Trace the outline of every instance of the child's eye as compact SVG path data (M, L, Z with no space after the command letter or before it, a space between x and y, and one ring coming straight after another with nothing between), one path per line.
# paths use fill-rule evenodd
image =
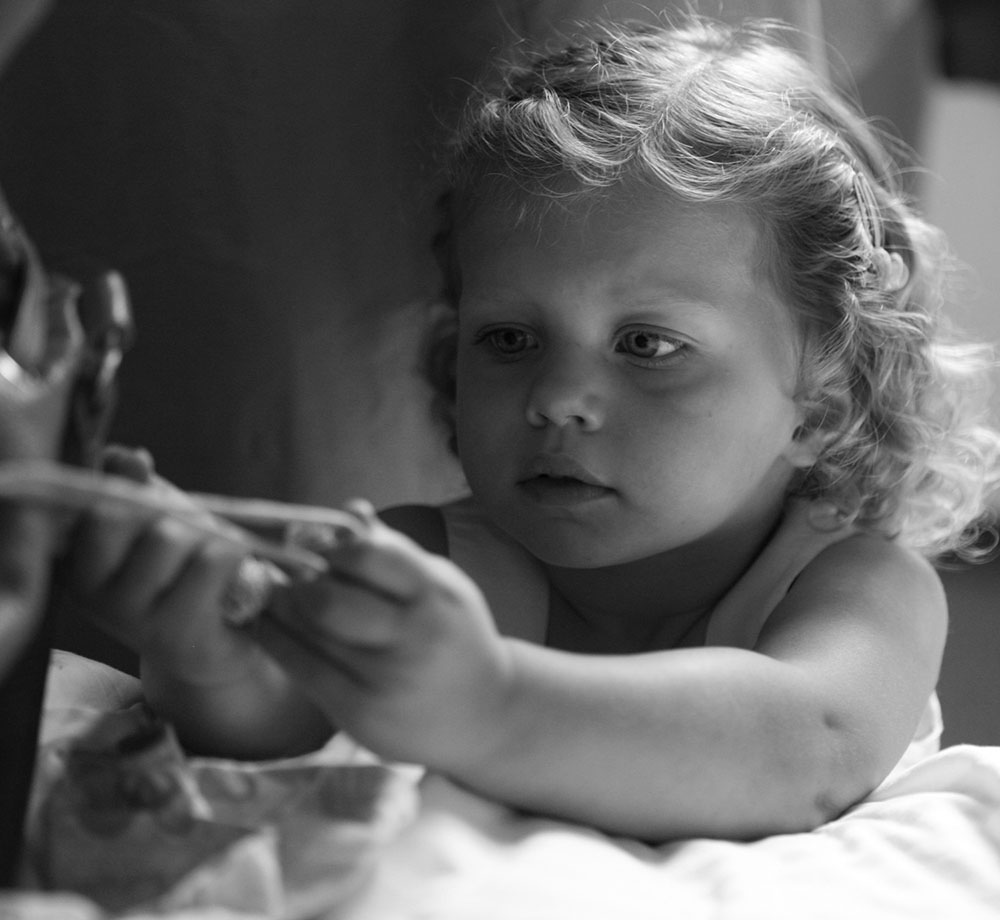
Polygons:
M525 329L514 326L503 326L485 329L478 334L475 340L477 344L482 343L489 347L495 354L501 357L512 358L518 357L538 346L538 342L534 335Z
M679 354L685 347L683 342L662 332L646 328L624 330L618 337L614 346L614 351L639 359L642 363L656 364Z

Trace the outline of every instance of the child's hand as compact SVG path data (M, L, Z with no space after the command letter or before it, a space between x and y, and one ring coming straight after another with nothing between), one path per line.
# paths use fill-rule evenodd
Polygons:
M247 637L226 626L220 615L226 591L234 579L244 553L230 543L213 538L177 520L152 512L114 505L98 506L80 516L70 536L64 569L67 588L76 602L105 630L139 653L145 663L176 679L196 684L227 680L240 674L254 654L254 647ZM105 456L104 471L180 496L180 492L154 474L151 461L144 452L113 448Z
M326 553L331 575L293 585L279 595L270 615L259 622L257 636L267 651L276 657L334 723L383 756L458 770L486 753L482 740L490 730L493 716L503 701L508 665L505 644L496 631L486 601L474 583L447 559L426 552L402 534L381 523L368 506L357 502L352 509L368 527L368 537L341 541Z

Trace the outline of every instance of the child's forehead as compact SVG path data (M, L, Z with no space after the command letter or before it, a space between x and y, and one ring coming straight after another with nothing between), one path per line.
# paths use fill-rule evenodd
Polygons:
M793 314L774 282L768 254L772 249L763 241L760 221L743 207L733 202L692 202L639 185L540 202L525 201L525 196L480 201L468 214L466 225L456 241L457 278L464 303L505 303L563 301L569 292L578 292L581 302L601 299L622 309L670 305L729 310L752 304L768 304L772 320L783 326Z
M760 243L765 226L754 211L737 202L687 200L665 188L638 180L623 181L601 188L587 188L569 180L537 190L508 182L501 186L495 182L465 200L454 228L454 242L460 261L499 261L513 249L553 250L570 244L591 251L598 258L605 247L617 258L641 250L665 249L665 255L672 260L675 251L697 259L689 266L696 271L700 260L725 258L742 261L756 270L766 268L763 255L768 249Z

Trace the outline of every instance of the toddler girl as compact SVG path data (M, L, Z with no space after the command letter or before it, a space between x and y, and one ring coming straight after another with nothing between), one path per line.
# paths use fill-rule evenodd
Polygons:
M318 745L336 724L384 757L421 762L474 790L516 806L651 840L686 835L752 836L813 828L868 794L895 766L932 748L939 728L934 691L946 633L946 599L929 560L971 549L994 475L997 436L980 422L983 351L948 342L940 312L941 239L908 205L885 147L871 126L761 24L732 29L693 17L670 29L601 28L569 48L508 68L502 87L476 97L452 149L451 229L442 244L455 316L436 344L436 378L471 496L444 508L352 509L366 533L324 545L330 575L276 586L265 613L246 631L228 627L218 612L240 563L238 553L168 520L93 513L81 523L72 557L77 591L111 629L142 653L145 692L192 749L245 757L281 756ZM152 475L138 457L118 469L140 480Z

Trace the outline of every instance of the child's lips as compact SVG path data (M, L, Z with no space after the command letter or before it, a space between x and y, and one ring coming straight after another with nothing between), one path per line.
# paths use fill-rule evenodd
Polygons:
M532 460L518 483L522 490L540 504L565 506L585 503L609 496L615 491L573 459L564 455L540 455Z
M561 506L578 505L606 497L614 493L611 489L572 478L562 477L539 476L521 481L518 486L534 500L541 505Z

